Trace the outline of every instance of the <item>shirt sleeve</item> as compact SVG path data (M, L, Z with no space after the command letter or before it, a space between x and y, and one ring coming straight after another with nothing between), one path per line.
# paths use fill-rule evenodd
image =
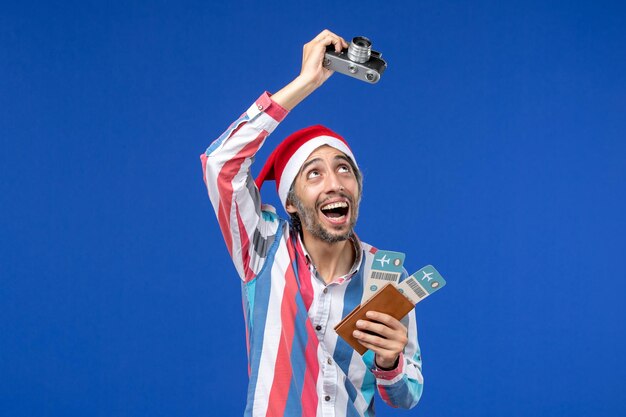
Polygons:
M409 409L415 406L418 402L422 394L424 381L421 370L422 368L422 360L417 338L417 329L414 309L401 321L407 327L409 340L403 352L400 354L397 367L391 370L382 370L377 368L374 360L372 371L376 379L378 391L383 401L392 407Z
M286 116L288 111L273 101L266 91L218 138L212 143L201 157L206 187L228 250L232 258L239 276L246 282L252 280L261 269L268 251L272 244L280 223L273 208L269 206L261 206L260 194L250 173L250 167L256 154L266 139Z

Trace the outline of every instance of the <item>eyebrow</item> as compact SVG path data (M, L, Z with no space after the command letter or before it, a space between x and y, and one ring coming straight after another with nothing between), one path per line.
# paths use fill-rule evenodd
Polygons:
M350 164L352 166L350 159L345 155L337 155L333 158L336 160L338 159L343 160Z
M303 165L300 170L300 174L298 175L302 175L310 165L311 165L322 160L321 158L315 158L311 160L310 160L303 164ZM352 167L351 161L347 156L343 155L336 155L333 160L342 160L346 162Z
M301 169L301 173L305 173L304 172L307 168L309 166L314 163L321 161L321 158L315 158L311 160L310 160L303 164L302 168Z

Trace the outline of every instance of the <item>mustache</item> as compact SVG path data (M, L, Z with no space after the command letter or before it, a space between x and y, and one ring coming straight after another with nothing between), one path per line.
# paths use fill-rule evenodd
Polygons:
M326 198L320 202L316 204L316 208L320 209L319 208L324 205L330 200L335 198L338 196L344 198L348 201L350 206L354 206L354 198L350 195L344 192L340 191L338 192L337 192L333 195Z

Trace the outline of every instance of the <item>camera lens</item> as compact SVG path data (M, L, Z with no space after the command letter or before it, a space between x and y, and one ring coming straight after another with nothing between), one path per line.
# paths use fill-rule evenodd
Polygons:
M371 42L368 38L364 37L354 37L348 49L348 58L353 61L358 63L362 63L366 62L370 59L371 51Z

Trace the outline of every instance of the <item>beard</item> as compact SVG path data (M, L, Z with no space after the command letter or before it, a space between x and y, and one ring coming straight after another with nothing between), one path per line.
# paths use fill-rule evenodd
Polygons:
M350 239L353 235L353 231L358 215L359 202L354 202L354 199L345 193L339 193L338 195L347 199L350 205L350 218L347 231L338 233L334 233L322 225L319 220L320 211L315 208L305 206L301 200L294 193L291 197L291 201L297 210L297 214L301 227L307 230L311 235L320 240L327 243L335 243L344 241ZM316 206L321 207L324 203L323 201Z

